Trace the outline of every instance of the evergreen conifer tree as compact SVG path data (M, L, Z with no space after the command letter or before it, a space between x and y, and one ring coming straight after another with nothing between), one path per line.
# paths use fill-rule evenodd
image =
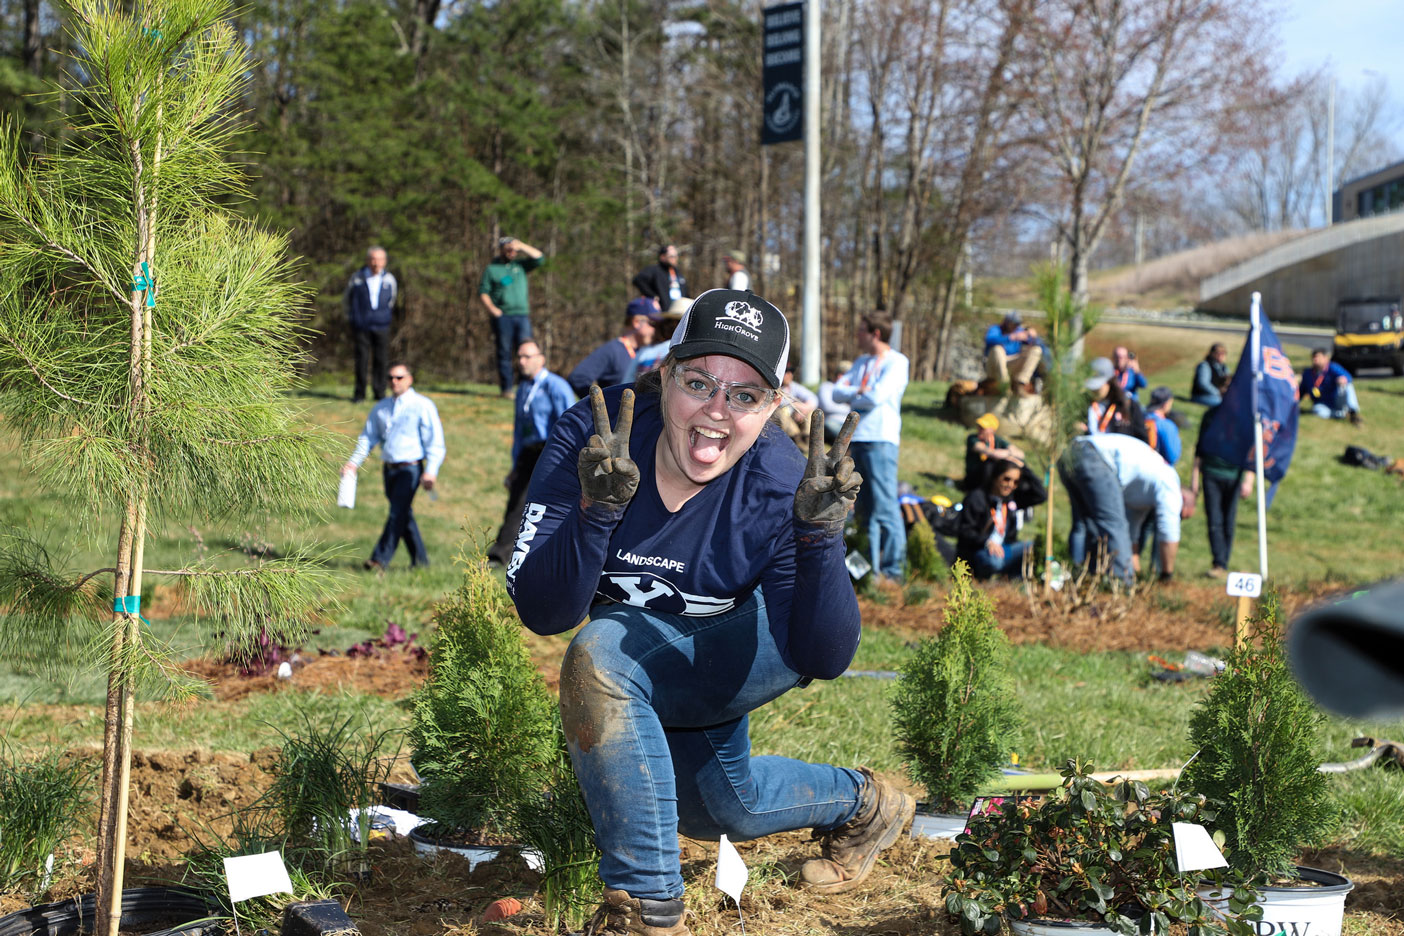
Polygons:
M289 399L300 357L305 290L291 279L285 240L237 218L225 207L243 190L239 171L228 158L237 127L233 109L248 65L224 0L72 0L66 12L76 54L69 64L72 95L64 137L35 150L21 145L24 129L8 122L0 132L0 424L19 441L26 469L82 518L93 541L116 532L113 566L81 573L62 569L43 546L19 531L0 537L0 602L11 612L0 620L0 650L14 660L77 650L108 667L108 684L99 834L98 936L115 934L119 918L134 696L140 684L172 686L178 674L139 617L144 575L174 576L186 589L185 602L224 639L239 646L268 631L281 640L298 641L310 608L326 601L333 583L324 566L305 550L251 568L227 569L208 562L160 572L144 567L147 535L172 520L224 523L244 516L306 508L327 472L321 456L326 436L307 430Z

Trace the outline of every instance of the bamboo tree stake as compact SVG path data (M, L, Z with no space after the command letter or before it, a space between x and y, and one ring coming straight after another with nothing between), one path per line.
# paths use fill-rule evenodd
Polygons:
M109 727L115 727L115 774L110 785L105 782L103 798L112 805L107 867L102 869L102 876L108 879L106 927L99 930L99 936L116 936L120 928L129 799L135 688L125 656L140 642L140 615L124 604L123 621L114 638L115 667L109 685L109 707L116 687L117 718L109 718ZM131 409L135 424L139 459L147 458L147 429L150 413L148 390L151 372L152 301L155 289L154 276L156 207L155 180L160 165L162 142L158 132L150 173L145 171L140 138L129 143L135 169L138 246L132 270L133 284L145 286L130 293L132 328L130 361ZM118 597L141 595L149 491L143 476L142 486L128 506L128 518L132 520L127 590L118 590ZM163 113L158 104L157 126Z

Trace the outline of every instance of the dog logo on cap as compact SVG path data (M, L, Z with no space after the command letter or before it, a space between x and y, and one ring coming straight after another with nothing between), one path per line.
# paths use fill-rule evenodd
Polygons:
M762 312L745 302L740 300L727 303L722 312L726 317L738 322L754 330L759 330L763 322Z

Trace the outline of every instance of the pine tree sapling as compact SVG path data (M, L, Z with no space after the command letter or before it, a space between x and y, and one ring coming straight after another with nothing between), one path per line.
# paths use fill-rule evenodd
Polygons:
M463 584L435 610L436 632L429 659L429 675L415 694L410 738L414 766L422 778L420 812L436 823L440 834L501 838L511 835L513 810L527 796L540 792L547 784L556 755L556 707L526 649L519 620L502 583L490 570L482 555L466 560Z
M1319 772L1318 731L1325 717L1301 691L1289 670L1283 645L1282 612L1278 593L1268 588L1249 623L1250 639L1228 652L1225 667L1191 717L1190 738L1198 753L1185 772L1184 783L1219 806L1216 827L1225 836L1225 853L1231 867L1260 882L1296 877L1295 862L1301 848L1317 841L1330 830L1335 820L1325 777Z
M1008 638L998 626L990 598L973 583L968 565L959 560L952 572L953 580L944 613L944 626L936 636L924 639L903 667L892 698L893 724L900 752L913 779L927 789L931 808L941 812L963 812L982 784L998 775L1013 746L1021 719L1009 670L1011 653Z
M910 573L920 579L933 582L945 580L949 574L949 568L937 546L936 535L930 524L923 518L919 518L912 526L907 536L907 559Z
M241 517L311 510L324 487L328 433L308 426L289 396L299 379L308 292L292 275L287 241L235 216L229 204L244 194L239 162L231 157L248 67L243 38L231 23L227 0L73 0L62 6L74 56L69 80L53 88L66 113L59 136L39 142L7 120L0 127L0 382L0 425L20 443L26 472L84 522L84 535L113 536L111 566L83 573L64 570L22 536L0 537L0 654L23 661L38 635L49 634L107 668L108 682L98 836L98 935L111 936L118 930L135 693L144 676L156 685L172 671L171 656L139 621L144 575L175 576L197 618L213 622L203 637L253 638L274 627L287 642L299 641L316 609L330 605L332 579L307 552L248 568L229 569L212 560L162 572L145 568L147 535L173 523L235 523Z

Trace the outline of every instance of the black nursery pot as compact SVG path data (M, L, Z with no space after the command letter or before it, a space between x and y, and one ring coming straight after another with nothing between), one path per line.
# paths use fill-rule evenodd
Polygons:
M121 925L122 930L149 930L151 936L213 936L223 930L227 921L218 905L206 894L179 888L152 887L123 890ZM89 894L81 898L42 904L0 917L0 936L72 936L93 931L97 913L95 895ZM192 921L162 929L149 928L181 918Z

